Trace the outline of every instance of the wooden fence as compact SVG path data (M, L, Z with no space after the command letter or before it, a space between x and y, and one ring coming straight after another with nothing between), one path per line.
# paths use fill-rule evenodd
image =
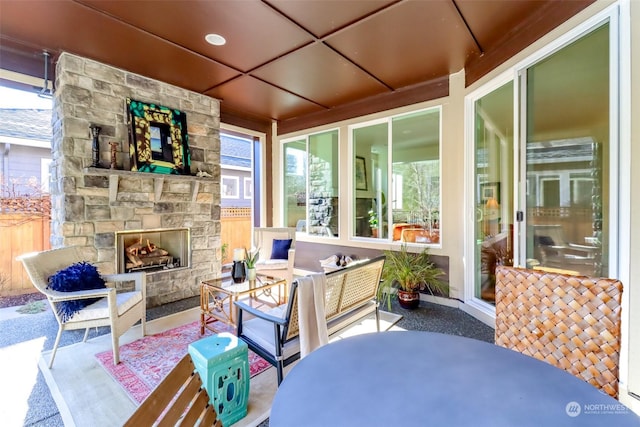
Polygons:
M252 240L251 235L251 208L221 208L221 243L227 245L226 255L222 262L227 263L232 261L233 253L233 248L243 248L250 249Z
M0 296L24 294L36 291L19 261L16 261L16 257L25 253L50 249L50 220L49 216L27 213L22 214L14 213L0 213Z
M48 213L34 211L23 213L0 213L0 296L15 295L34 292L35 290L21 264L15 258L20 255L29 252L46 250L50 248L50 218ZM234 248L251 248L251 208L221 208L221 244L227 244L228 249L223 263L232 262L232 253Z
M569 208L565 207L557 208L543 208L535 207L527 210L527 223L530 225L561 225L566 242L581 244L585 244L584 238L593 236L593 223L592 210L583 208Z

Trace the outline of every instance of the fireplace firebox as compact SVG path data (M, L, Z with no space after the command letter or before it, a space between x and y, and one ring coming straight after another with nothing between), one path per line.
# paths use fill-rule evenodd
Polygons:
M190 228L173 228L169 229L135 230L115 232L116 254L116 272L125 273L142 270L150 272L182 268L189 268L191 263L190 256Z

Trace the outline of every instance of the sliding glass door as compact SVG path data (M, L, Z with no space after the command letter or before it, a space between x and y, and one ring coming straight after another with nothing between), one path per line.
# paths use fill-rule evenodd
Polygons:
M513 252L514 244L513 237L514 187L513 183L514 173L514 107L513 97L514 87L513 82L509 82L483 96L474 102L475 174L474 180L475 232L475 264L476 262L474 296L488 303L493 303L495 299L495 268L499 265L513 265Z
M524 166L526 229L526 263L529 267L592 276L607 276L610 215L609 203L610 187L610 127L609 24L605 24L523 71L521 77L524 110L522 134L525 146Z
M503 76L501 84L470 97L467 102L467 117L472 117L473 131L467 130L473 142L473 174L467 185L473 198L473 289L465 293L471 299L492 305L495 299L495 267L501 265L516 265L543 270L593 276L610 276L612 272L608 262L616 227L617 133L612 128L617 112L617 91L612 91L616 58L611 48L610 21L603 21L553 49L516 71L513 78Z

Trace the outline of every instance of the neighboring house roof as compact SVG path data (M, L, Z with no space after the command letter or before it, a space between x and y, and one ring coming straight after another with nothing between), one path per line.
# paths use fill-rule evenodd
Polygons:
M251 168L251 156L252 140L241 138L225 134L221 134L221 167L229 166L247 168Z
M34 145L46 147L50 147L52 138L51 116L53 112L49 109L16 109L2 108L0 111L0 142L10 143L20 145ZM38 141L38 144L30 144L29 141Z

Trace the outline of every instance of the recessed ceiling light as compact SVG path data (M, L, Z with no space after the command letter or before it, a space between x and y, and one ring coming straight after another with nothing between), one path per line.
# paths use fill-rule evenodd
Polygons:
M220 46L226 44L226 40L223 36L216 34L211 33L213 34L208 34L205 36L205 40L209 43L213 45Z

